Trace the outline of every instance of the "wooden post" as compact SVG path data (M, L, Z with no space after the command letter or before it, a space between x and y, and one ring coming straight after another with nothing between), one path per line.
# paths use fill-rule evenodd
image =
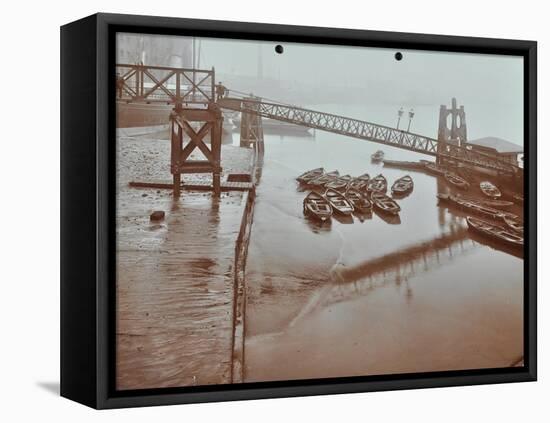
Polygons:
M212 127L211 134L211 147L214 160L213 167L214 165L213 178L213 188L215 196L219 196L221 192L221 152L222 136L223 120L223 116L220 110L217 108L213 110L216 116L215 120Z
M181 193L181 180L180 157L182 146L182 141L183 133L182 129L175 119L174 111L170 117L171 123L171 164L170 169L173 176L173 197L178 198Z

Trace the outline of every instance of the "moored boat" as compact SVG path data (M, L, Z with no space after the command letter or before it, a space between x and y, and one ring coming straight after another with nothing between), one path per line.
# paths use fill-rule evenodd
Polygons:
M351 188L346 191L345 196L347 200L351 203L355 211L361 213L370 213L372 210L372 202L364 195L359 191Z
M501 209L507 209L511 208L514 204L512 201L502 200L474 198L460 195L456 196L469 201L471 201L478 202L486 206Z
M374 162L378 162L382 161L384 157L384 152L381 150L379 150L377 151L371 155L371 160Z
M487 196L494 199L497 198L501 197L501 193L500 191L495 185L488 181L482 181L479 186L480 186L481 191Z
M345 175L340 177L335 178L331 181L325 184L325 187L340 191L344 191L350 182L352 181L352 177L349 175Z
M320 176L324 174L324 170L321 166L320 168L313 169L305 172L296 178L297 181L301 183L307 183L311 180Z
M396 215L400 212L401 208L393 199L389 197L385 194L381 192L372 192L371 198L374 207L381 212L386 213L392 215Z
M347 200L343 194L333 189L328 188L325 193L324 196L333 208L333 212L343 215L350 215L354 210L353 205Z
M364 173L356 178L358 180L360 180L367 183L370 181L370 175L368 173Z
M397 196L403 196L409 193L413 190L414 184L413 180L409 175L405 175L394 182L391 188L392 195Z
M385 193L387 190L387 181L385 177L380 174L370 180L367 187L368 191L373 192L380 192Z
M494 224L474 217L468 216L467 218L467 222L470 229L488 238L505 243L516 248L523 248L524 242L523 236L499 225Z
M309 193L306 197L303 202L303 210L305 215L312 217L321 221L322 222L329 220L332 215L332 207L328 201L320 194L314 191Z
M366 188L368 183L357 178L353 178L349 183L347 187L347 191L348 190L366 191Z
M461 189L466 190L468 189L470 185L469 182L457 174L452 172L446 172L444 176L447 181L451 184Z
M464 198L447 194L441 194L441 193L436 196L442 201L446 201L453 205L470 213L478 214L492 219L501 220L505 217L512 218L517 218L517 216L507 212L497 209L486 206L482 203L478 201Z
M503 216L503 220L507 227L511 229L515 232L523 234L524 230L524 223L518 219L515 219L511 217L507 216Z
M333 180L339 176L339 172L336 170L321 175L308 181L308 185L314 186L317 187L323 187L329 182Z

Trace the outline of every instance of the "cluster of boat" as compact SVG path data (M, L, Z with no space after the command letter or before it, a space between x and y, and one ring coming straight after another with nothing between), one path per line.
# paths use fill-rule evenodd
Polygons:
M523 223L518 216L506 210L513 206L514 202L495 199L477 199L449 194L438 194L439 200L462 210L467 213L467 222L470 229L488 238L502 242L513 247L523 248L524 242L524 227ZM474 216L474 215L483 217L483 219Z
M372 178L366 173L356 177L345 175L341 176L338 171L325 172L323 168L317 168L306 172L296 178L300 184L310 190L303 202L303 210L305 215L323 222L329 220L333 214L348 216L355 212L361 214L367 214L372 212L373 208L382 213L392 216L398 216L401 208L393 198L402 198L407 195L413 190L414 184L412 178L407 175L395 181L391 187L392 198L387 195L388 183L385 177L380 174Z
M460 209L465 212L468 226L472 231L488 239L516 248L522 249L524 245L524 232L523 223L519 217L509 211L514 206L514 202L522 204L524 200L522 195L515 193L509 196L513 201L504 200L501 190L490 181L484 180L479 183L479 188L484 198L476 198L455 194L438 194L439 200L453 207ZM471 189L471 183L460 175L448 169L433 162L422 160L418 162L409 162L384 160L384 166L418 170L443 178L453 187L465 191Z

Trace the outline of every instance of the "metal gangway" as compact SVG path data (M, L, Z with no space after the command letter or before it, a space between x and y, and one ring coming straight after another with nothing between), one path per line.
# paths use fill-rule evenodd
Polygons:
M307 127L373 142L451 161L466 164L509 174L515 174L520 172L520 168L493 155L475 150L470 147L460 146L439 141L436 139L406 131L370 122L338 115L286 104L266 101L252 97L248 98L227 97L218 99L217 103L222 108Z

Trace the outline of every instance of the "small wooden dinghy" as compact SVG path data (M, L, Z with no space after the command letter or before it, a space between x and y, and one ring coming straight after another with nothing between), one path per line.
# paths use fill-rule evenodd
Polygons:
M469 216L467 218L467 222L470 229L488 238L505 243L516 248L523 248L524 243L524 239L521 235L501 226L476 218Z
M444 176L447 171L442 167L438 166L436 163L430 162L426 162L424 166L424 169L429 173L433 174L437 176Z
M464 199L464 200L478 202L486 206L501 209L508 209L510 208L515 204L511 201L504 200L484 199L480 199L463 196L458 196L457 194L457 197Z
M414 184L413 180L409 175L405 175L394 182L391 188L392 195L397 196L403 196L409 193L413 190Z
M325 193L324 196L333 208L333 212L343 215L350 215L354 210L353 205L347 200L343 194L333 189L328 188Z
M348 189L352 189L357 190L362 192L367 190L366 189L370 180L370 175L367 173L365 173L353 179L348 185Z
M318 177L324 174L324 170L321 166L321 168L318 168L307 171L302 174L296 178L297 181L301 183L305 183L307 184L310 180Z
M441 193L436 196L442 201L445 201L456 207L466 211L466 212L476 214L482 215L489 218L497 220L501 220L505 217L517 219L517 216L508 212L486 206L482 202L470 199L466 199L461 197Z
M515 219L509 216L503 216L503 220L507 226L507 227L511 229L515 232L518 233L523 234L524 230L524 223L519 220L520 219Z
M364 195L360 191L350 188L346 192L345 196L347 200L351 203L355 211L361 213L368 213L372 212L372 202Z
M470 184L463 178L457 174L452 172L446 172L444 176L447 181L454 186L461 189L466 190L470 187Z
M401 211L400 207L393 199L389 197L385 194L381 192L372 192L371 198L374 207L381 212L386 213L392 215L396 215Z
M381 150L379 150L377 151L371 155L371 160L374 162L378 162L382 161L384 157L384 152Z
M501 193L500 191L495 185L488 181L484 181L480 182L480 188L483 193L487 196L494 199L497 198L501 197Z
M356 178L355 178L351 181L350 181L346 189L349 190L366 191L367 183Z
M310 192L306 197L303 202L303 210L305 215L319 220L322 222L329 220L333 213L332 207L328 201L320 194L316 192Z
M367 189L371 192L378 192L385 193L387 190L387 181L385 177L380 174L370 180Z
M352 177L349 175L345 175L334 179L326 184L325 187L339 191L345 191L345 190L350 182L352 181Z
M339 172L336 170L321 175L308 181L308 185L314 186L317 187L323 187L329 182L330 182L339 176Z

